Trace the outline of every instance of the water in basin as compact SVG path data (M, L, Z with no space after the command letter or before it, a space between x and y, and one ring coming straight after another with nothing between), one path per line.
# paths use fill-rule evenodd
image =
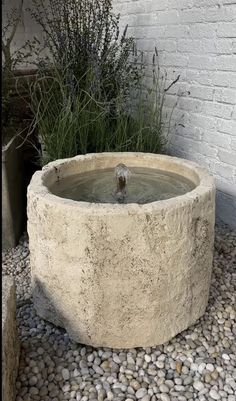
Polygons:
M194 189L195 187L194 183L185 177L172 173L156 169L131 167L130 169L130 175L127 181L125 191L125 196L122 203L134 203L143 204L166 199L182 195ZM95 170L84 173L69 176L54 183L50 190L54 194L63 198L73 199L71 200L97 203L119 203L116 194L116 187L117 177L115 176L114 169L110 168L109 169Z

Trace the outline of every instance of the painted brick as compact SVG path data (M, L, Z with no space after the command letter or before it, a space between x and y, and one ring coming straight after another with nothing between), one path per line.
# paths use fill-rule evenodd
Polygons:
M236 120L236 106L234 106L232 115L232 119L235 120Z
M230 89L226 88L222 89L216 88L215 91L215 96L214 100L219 102L231 104L236 104L236 92L234 89Z
M121 11L122 15L123 13L132 14L137 14L147 12L147 8L145 6L142 1L135 1L137 2L126 3L122 5Z
M190 120L191 124L197 127L202 128L205 130L212 130L216 128L217 123L216 119L212 117L208 117L201 114L192 114Z
M177 147L181 150L186 151L187 155L191 149L197 148L198 145L197 144L193 139L178 135L176 135L174 139L174 144L175 148Z
M187 9L193 7L194 3L194 0L166 0L165 2L163 1L162 3L165 3L166 7L173 9Z
M178 40L178 43L177 48L179 52L198 54L216 53L217 51L217 47L215 42L211 39L206 39L204 38L200 40L192 39L184 39ZM232 48L232 44L231 42L231 46Z
M180 9L184 9L202 7L207 6L205 7L215 6L216 4L215 0L197 0L199 1L193 0L167 0L169 8L170 7Z
M208 7L206 13L206 9L202 8L194 8L187 10L183 10L181 14L181 21L190 23L197 22L207 22L214 23L220 21L233 21L234 15L236 16L234 12L234 8L229 8L229 7L221 9L216 5L213 7Z
M198 84L211 86L212 84L212 72L207 71L195 70L187 69L186 74L186 79L189 83L194 84Z
M231 181L232 183L235 176L235 171L234 167L229 165L225 163L215 163L214 168L214 172L220 176L224 178L229 179L230 183Z
M175 95L166 94L166 104L169 108L173 108L176 103L178 99L177 100Z
M133 14L134 18L133 23L135 23L135 25L142 26L146 26L151 23L151 19L152 20L152 24L156 23L155 22L155 15L151 15L148 13L144 14L136 14L138 15Z
M213 98L213 88L204 86L194 86L192 84L189 88L190 96L193 98L197 98L205 100L212 100Z
M230 183L226 181L228 180L221 177L220 181L219 179L217 176L216 181L217 185L219 190L226 193L231 195L235 197L236 197L236 186L231 183ZM236 198L235 200L235 207L236 205ZM236 218L236 214L235 212L235 216Z
M190 59L189 57L189 62L188 67L201 70L215 70L216 68L217 63L217 59L216 57L197 55L191 55Z
M158 51L175 52L177 49L177 43L175 41L168 39L170 40L164 40L160 39L159 41L158 39Z
M229 85L227 85L231 88L236 88L236 69L235 72L228 72L229 80Z
M233 40L228 38L223 38L225 39L219 39L216 41L216 45L217 53L220 54L227 54L231 55L233 52Z
M198 128L191 125L187 125L183 127L182 124L183 119L181 119L181 124L176 126L176 134L179 136L183 137L188 138L194 141L201 141L202 139L202 131ZM198 145L199 147L199 144ZM195 145L194 146L195 148Z
M155 39L157 42L160 37L166 37L165 34L165 27L163 26L149 26L151 27L147 29L147 27L139 26L135 26L134 33L133 35L137 38L148 38Z
M174 67L176 68L170 67L166 67L165 70L166 70L168 79L172 80L176 79L177 76L180 75L180 81L187 82L186 75L186 70L184 68Z
M236 72L223 72L219 71L221 72L214 72L213 79L213 85L218 86L225 87L229 86L231 88L236 88Z
M226 87L229 85L230 79L230 74L227 72L214 72L213 74L212 81L213 85L217 86Z
M197 163L201 166L206 168L211 171L213 171L214 161L214 159L208 156L203 155L200 151L196 151L193 147L192 149L189 149L189 150L186 157L187 159L191 159L193 161Z
M234 54L230 55L223 55L218 57L217 60L217 69L220 70L227 71L231 71L235 72L236 68L236 55L232 55Z
M233 54L236 54L236 39L235 37L232 41L232 48Z
M219 23L217 27L217 36L220 37L236 37L236 24L235 22L231 23L223 22L221 23Z
M214 102L204 102L202 106L202 113L208 115L225 119L231 119L232 117L233 110L233 106L231 105Z
M215 159L217 159L218 151L217 147L215 146L211 146L205 143L201 142L201 143L199 147L199 152L203 155L209 157L210 157L214 160Z
M236 227L236 201L235 192L232 196L228 194L227 190L222 192L218 190L217 192L216 203L217 212L218 218L225 223L230 225L232 228Z
M180 22L180 16L177 10L169 10L167 11L161 11L156 13L155 16L155 21L156 23L161 25L176 24Z
M180 97L178 104L179 108L187 111L195 113L197 112L201 112L202 106L202 101L195 99L191 99L186 97L182 97L181 99Z
M147 9L151 12L160 11L166 11L167 7L167 6L165 2L161 2L154 0L149 0L151 1L146 1L146 5ZM142 0L142 2L144 6L144 2Z
M224 133L231 134L232 136L236 136L236 120L235 122L232 118L231 120L218 119L217 124L217 130Z
M166 66L170 66L185 67L189 64L188 63L189 60L187 56L185 56L177 54L169 53L165 53L165 54L163 57L163 62Z
M230 149L231 139L229 135L224 134L217 132L214 130L205 130L203 134L203 142L205 142L212 146L215 146L219 148Z
M231 164L231 165L236 167L236 151L227 152L223 150L219 150L219 159L223 162L227 164Z
M166 26L165 33L165 37L168 38L174 38L176 41L176 38L181 38L185 39L189 36L190 32L190 27L187 25L174 24L167 27Z
M189 33L191 38L197 38L195 39L204 38L210 38L214 39L216 36L216 24L212 24L208 23L208 24L201 23L197 23L195 24L191 24L189 27Z
M236 151L236 138L234 139L232 139L231 144L231 149L235 151Z
M154 52L155 48L155 44L156 44L154 40L152 39L139 39L141 40L137 40L137 46L140 51L150 51Z

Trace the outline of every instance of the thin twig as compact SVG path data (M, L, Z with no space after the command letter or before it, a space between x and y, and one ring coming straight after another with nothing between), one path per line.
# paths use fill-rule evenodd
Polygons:
M23 0L21 0L21 2L19 6L18 12L18 16L15 22L15 23L12 28L12 31L8 39L7 40L7 45L9 46L12 41L14 36L16 32L17 27L20 20L21 15L23 6Z
M180 76L179 74L176 79L165 89L163 90L166 92L179 80Z

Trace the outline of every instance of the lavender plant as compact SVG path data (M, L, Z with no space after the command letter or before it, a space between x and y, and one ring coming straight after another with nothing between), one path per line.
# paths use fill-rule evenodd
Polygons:
M141 77L143 66L140 62L140 57L136 50L134 39L127 36L127 26L121 34L119 28L119 15L115 16L112 11L112 0L60 0L32 0L33 6L30 11L33 18L43 29L45 41L43 47L49 50L50 56L47 61L50 66L50 58L60 68L64 71L66 66L69 76L73 76L77 80L85 78L80 85L85 90L92 89L94 97L108 101L114 100L117 96L127 96L131 88L137 84ZM89 74L89 79L90 89L84 86L88 83L87 74Z
M71 157L80 153L108 151L135 151L162 152L165 144L165 137L163 133L163 106L167 89L165 75L161 76L157 61L157 50L153 57L153 85L150 89L144 85L146 64L142 53L137 51L134 38L127 36L127 26L121 34L119 28L119 16L115 16L112 12L112 0L37 0L33 0L34 8L30 10L32 16L42 28L44 33L44 40L43 47L48 50L48 56L40 60L38 78L31 90L32 108L35 117L34 122L44 143L47 152L42 164L57 158Z

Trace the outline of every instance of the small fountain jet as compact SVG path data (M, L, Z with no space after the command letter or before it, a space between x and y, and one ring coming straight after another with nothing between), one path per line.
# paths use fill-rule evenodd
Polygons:
M120 203L124 203L126 194L126 185L128 178L130 175L130 171L127 166L123 165L125 164L119 163L115 168L115 172L117 184L117 187L115 192L115 196L119 204Z

